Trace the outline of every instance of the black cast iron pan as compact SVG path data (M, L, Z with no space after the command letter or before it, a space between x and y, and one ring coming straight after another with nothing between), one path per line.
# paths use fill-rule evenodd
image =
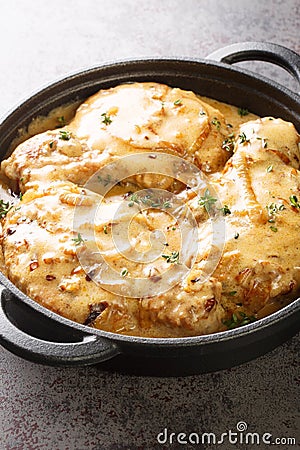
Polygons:
M70 321L40 306L21 292L4 276L0 274L1 290L0 326L1 332L1 344L13 353L31 361L51 365L86 365L100 363L100 368L130 373L169 376L214 371L234 366L257 357L276 347L299 331L300 299L296 300L286 307L275 313L254 323L229 331L199 337L158 339L124 336L93 329ZM72 101L86 98L101 89L132 81L155 81L182 88L238 106L246 108L260 116L274 116L292 122L300 132L300 97L277 83L248 71L231 67L232 63L253 59L271 62L281 66L291 73L300 82L300 56L290 50L276 44L252 42L229 46L210 55L207 60L161 59L152 59L118 62L77 73L55 83L38 92L19 106L3 120L0 126L0 147L2 160L19 129L25 127L38 115L45 115L54 108Z

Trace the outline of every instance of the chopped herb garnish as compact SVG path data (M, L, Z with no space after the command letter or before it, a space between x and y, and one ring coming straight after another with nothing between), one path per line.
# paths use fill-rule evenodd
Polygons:
M228 294L228 295L233 296L237 294L237 292L235 289L234 291L230 291Z
M120 273L120 274L122 277L126 277L128 274L128 269L127 268L123 268Z
M219 211L222 211L224 216L232 214L231 213L231 212L228 206L229 205L224 205L224 207L219 209L221 210Z
M62 130L64 131L59 131L60 134L59 139L68 141L69 140L71 139L71 133L68 131L66 131Z
M180 99L176 99L178 100L174 101L174 105L178 106L176 105L182 105L182 100Z
M112 179L111 175L107 174L104 178L99 175L97 178L99 182L105 186L105 187L114 182Z
M276 214L280 211L282 211L286 209L284 205L282 204L278 205L274 203L272 203L268 205L267 204L266 208L270 216L274 216Z
M54 144L54 141L51 141L49 144L50 149L52 149Z
M248 115L249 113L248 109L244 108L238 108L238 114L242 117Z
M234 236L234 239L238 239L239 238L239 234L237 231Z
M246 325L257 320L254 316L248 316L243 312L238 312L237 314L233 313L230 319L224 320L221 322L229 329L231 329L236 328L240 326Z
M175 231L176 229L177 228L173 226L172 229L172 231Z
M198 201L199 205L204 207L208 213L211 211L212 207L217 201L217 199L211 196L209 191L210 190L206 189L203 197L200 197L200 200Z
M216 130L220 130L221 123L220 122L216 117L214 117L211 123L218 129Z
M278 228L274 226L270 226L270 228L273 232L277 232L278 230Z
M8 202L3 202L5 201L1 199L0 202L0 219L1 219L6 216L6 215L13 206Z
M206 114L203 110L199 112L199 115L206 115Z
M291 205L292 206L296 208L300 208L300 201L299 203L298 199L296 195L291 195L289 198Z
M112 123L111 117L105 112L106 113L102 113L101 116L102 118L103 116L102 123L104 123L106 125L108 125Z
M20 191L19 196L19 200L22 201L23 195Z
M269 165L266 170L267 173L269 173L273 171L273 165Z
M129 207L133 207L135 203L138 204L140 203L138 195L135 193L133 194L129 197L129 201L128 205Z
M59 116L61 117L57 117L59 118L57 119L60 125L64 126L66 123L64 116Z
M73 243L77 246L78 246L84 242L84 240L81 235L82 234L78 233L76 238L74 238L71 240L75 242Z
M232 152L234 148L234 134L232 133L230 134L229 134L227 138L223 141L222 146L222 148L229 152Z
M245 133L246 132L241 132L243 133L239 134L240 141L238 142L242 144L243 143L249 143L250 141L250 139L248 139Z
M129 201L128 206L131 207L135 205L133 204L140 204L148 206L151 208L162 208L167 209L172 207L172 203L169 201L165 201L162 199L155 197L151 194L148 194L144 196L139 196L135 193L134 193L129 197Z
M104 230L104 234L108 234L108 232L107 225L104 225L103 232Z
M170 255L164 254L160 255L166 260L167 263L172 263L177 264L179 261L179 251L172 251Z

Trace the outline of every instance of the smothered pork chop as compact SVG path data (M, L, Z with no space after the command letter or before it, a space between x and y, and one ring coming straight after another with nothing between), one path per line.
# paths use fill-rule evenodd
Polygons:
M74 118L66 127L36 135L18 146L11 156L2 163L2 169L7 176L18 183L22 192L31 187L36 187L45 181L67 180L79 184L84 184L97 170L121 156L144 151L165 152L185 158L207 173L216 172L224 166L230 154L221 146L230 132L226 126L223 115L216 109L200 100L194 93L154 83L133 83L101 91L90 98L79 107ZM153 177L149 180L149 175L137 176L135 180L141 187L152 187ZM163 188L169 188L173 181L156 175L156 183Z
M175 337L207 334L246 324L275 311L296 298L300 284L300 255L298 244L300 225L300 207L299 136L291 123L270 117L259 119L243 110L208 99L199 98L192 93L154 83L135 83L101 91L82 104L69 124L62 128L42 133L20 144L1 166L7 177L18 184L23 194L21 201L13 206L4 208L2 242L4 262L9 278L25 293L44 306L72 320L103 330L132 335L156 337ZM208 184L196 190L169 176L150 174L136 175L120 182L110 190L105 197L83 185L101 168L123 156L142 152L165 153L181 157L206 173ZM144 279L148 287L148 296L129 297L123 289L132 279ZM162 231L159 256L145 261L136 259L137 251L141 256L151 250L151 234L157 230ZM175 198L193 213L193 224L187 221L183 233L179 225L180 208L171 208ZM156 293L156 288L166 274L180 272L184 266L189 270L167 289ZM123 225L128 228L128 236L116 247L114 230ZM213 223L222 224L222 241L215 240ZM192 248L196 241L195 259L191 261L181 248ZM166 188L171 198L163 198L154 188ZM104 277L108 266L118 276ZM101 261L95 259L95 247L101 255Z

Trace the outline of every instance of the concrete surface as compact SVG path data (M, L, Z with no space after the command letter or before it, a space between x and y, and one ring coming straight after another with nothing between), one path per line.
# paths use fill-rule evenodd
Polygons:
M193 433L213 432L220 436L221 432L236 431L237 422L246 421L249 432L270 433L275 437L295 437L299 441L298 389L299 385L299 337L295 338L265 356L239 367L211 374L169 379L132 377L101 371L100 367L66 368L44 367L27 362L1 349L1 377L0 448L4 450L77 449L113 449L198 448L204 449L220 447L226 449L270 448L268 444L253 445L225 443L218 445L157 444L156 436L167 427L169 433ZM138 1L134 0L82 0L66 1L0 0L0 37L1 59L0 84L0 114L4 113L33 91L63 75L86 66L93 66L108 60L145 56L176 56L203 57L222 46L239 41L260 40L281 43L300 53L300 4L298 0L235 0ZM246 67L254 68L294 89L296 85L288 75L272 66L252 63ZM292 445L285 444L273 446L281 449L298 448Z

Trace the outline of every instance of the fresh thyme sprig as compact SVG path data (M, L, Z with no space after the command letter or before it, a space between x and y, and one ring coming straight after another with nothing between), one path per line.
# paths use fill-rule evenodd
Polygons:
M296 195L291 195L289 198L291 206L295 207L296 208L300 208L300 201L299 203L298 199Z
M222 321L222 323L229 329L231 329L246 325L257 320L254 316L248 316L243 312L239 312L237 313L233 313L231 317L231 318Z
M222 149L223 149L229 152L232 152L234 148L234 134L232 133L230 133L227 138L223 141L222 145Z
M10 210L13 206L7 201L6 203L5 201L1 199L0 202L0 219L1 219L6 216L6 215Z
M205 196L200 197L200 199L198 202L199 205L204 207L205 209L208 213L211 211L212 207L217 201L217 199L212 196L211 195L209 189L206 189L204 195Z
M162 256L162 258L166 259L166 262L169 263L178 264L179 260L179 251L172 251L170 255L164 254L160 255Z
M221 122L216 118L218 117L214 117L211 123L215 126L218 131L219 131L221 126Z
M144 196L139 196L138 194L134 193L130 195L129 200L128 206L133 208L134 204L140 205L141 204L147 206L151 208L158 208L167 209L172 207L172 203L170 201L158 198L151 194L148 194Z
M241 132L243 133L239 134L239 143L243 144L244 143L249 143L250 141L250 139L248 139L245 133L246 132Z
M106 112L101 114L102 119L102 123L105 123L103 124L108 125L112 123L112 120L110 114L109 116Z
M242 117L248 115L249 113L248 109L244 108L238 108L238 114Z
M73 243L77 246L78 246L84 243L84 239L83 239L81 234L79 233L78 233L76 238L74 238L71 240L75 242Z
M224 205L224 207L220 208L220 211L222 211L224 216L229 215L231 214L231 210L229 209L228 205Z
M67 141L71 139L71 137L72 137L70 132L65 130L59 131L60 134L59 139Z

